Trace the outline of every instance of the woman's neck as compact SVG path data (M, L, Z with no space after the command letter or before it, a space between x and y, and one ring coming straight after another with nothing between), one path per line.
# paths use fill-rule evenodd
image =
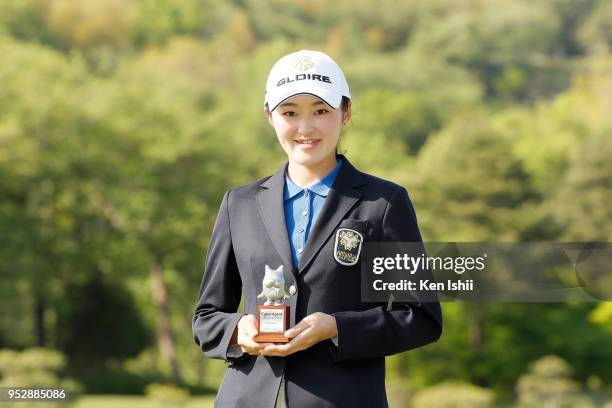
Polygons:
M335 154L314 166L309 167L290 161L288 165L288 174L291 180L297 185L303 188L307 187L319 181L329 174L337 165Z

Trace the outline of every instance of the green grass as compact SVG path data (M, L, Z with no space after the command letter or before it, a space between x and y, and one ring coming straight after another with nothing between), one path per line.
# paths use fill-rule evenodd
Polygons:
M131 396L113 395L109 396L103 395L87 395L82 397L71 407L76 408L155 408L160 406L145 397L141 396ZM212 408L215 396L207 396L205 397L191 397L188 403L180 408Z

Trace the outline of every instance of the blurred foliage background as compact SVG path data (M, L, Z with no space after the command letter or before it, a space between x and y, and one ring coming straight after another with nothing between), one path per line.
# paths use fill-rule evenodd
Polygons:
M341 150L362 170L396 181L409 189L425 241L612 241L612 3L605 0L412 0L408 1L322 0L0 0L0 346L13 363L0 365L0 379L20 378L9 373L25 373L41 347L47 349L57 377L77 379L79 392L160 395L185 402L191 393L215 392L225 370L222 362L206 360L191 338L191 319L201 280L205 252L223 191L272 173L286 159L261 109L268 70L281 55L303 48L326 51L343 67L353 94L353 122L341 137ZM444 304L445 330L438 344L388 358L388 389L393 405L437 407L513 404L520 406L600 406L609 398L612 381L612 303Z

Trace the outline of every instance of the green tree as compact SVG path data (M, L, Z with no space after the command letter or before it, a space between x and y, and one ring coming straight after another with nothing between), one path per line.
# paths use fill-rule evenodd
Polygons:
M440 116L424 97L414 93L401 92L403 93L382 90L371 91L361 95L356 101L353 107L355 111L354 122L357 131L372 135L381 134L390 143L400 141L411 154L416 155L425 142L429 134L437 130L440 124Z
M612 5L606 1L600 0L593 2L596 4L589 9L589 13L578 30L578 38L581 45L589 51L595 51L600 48L604 48L608 49L612 48Z
M612 240L612 209L607 203L611 203L612 197L612 147L609 137L600 137L580 148L576 153L573 162L568 170L558 194L554 199L555 204L552 210L556 214L560 224L565 228L564 238L569 241L599 241L606 242Z
M554 55L559 52L560 17L549 5L539 2L497 0L493 1L471 0L466 2L450 2L442 1L432 2L426 11L422 14L411 41L412 47L441 57L451 63L463 65L474 71L481 78L488 96L496 95L495 91L501 91L499 83L508 81L508 67L512 67L519 76L526 76L529 80L524 82L522 88L513 88L512 93L518 96L526 95L531 92L549 94L551 88L558 91L563 82L559 83L559 74L564 72L561 61L555 62Z
M420 211L424 234L427 240L456 241L509 241L516 240L528 223L526 212L538 197L521 160L512 154L511 140L507 134L493 126L481 112L457 117L437 134L429 139L418 159L419 180L418 195L414 198L418 206L428 211Z

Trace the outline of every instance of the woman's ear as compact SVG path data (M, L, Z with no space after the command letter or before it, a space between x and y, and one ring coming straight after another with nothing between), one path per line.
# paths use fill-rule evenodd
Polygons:
M346 112L343 112L343 126L346 126L350 121L352 117L352 101L349 100Z
M264 112L267 116L268 121L271 127L274 129L274 124L272 120L272 113L270 112L265 108L264 107Z

